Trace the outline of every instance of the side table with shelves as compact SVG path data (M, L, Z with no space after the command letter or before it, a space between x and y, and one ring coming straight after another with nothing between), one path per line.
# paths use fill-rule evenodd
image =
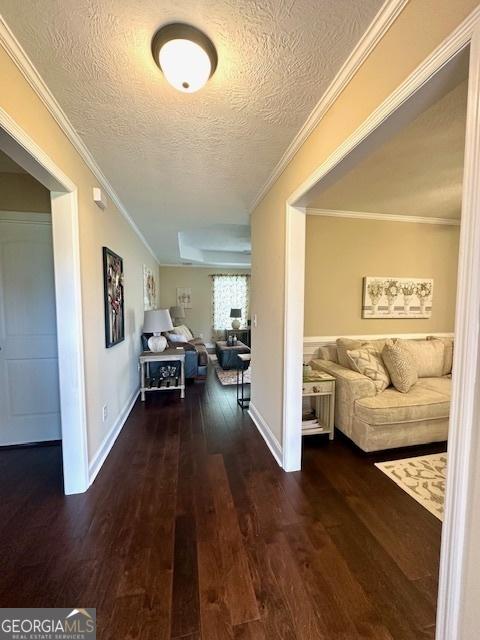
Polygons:
M331 441L334 437L335 384L335 378L326 373L318 371L315 371L303 376L302 397L310 399L310 411L305 414L302 413L302 435L328 434Z
M185 350L182 348L168 348L161 352L144 351L139 355L140 373L140 382L141 400L145 401L145 392L167 391L179 390L182 400L185 396ZM169 362L180 362L180 376L173 378L164 378L160 377L157 379L150 377L150 363Z

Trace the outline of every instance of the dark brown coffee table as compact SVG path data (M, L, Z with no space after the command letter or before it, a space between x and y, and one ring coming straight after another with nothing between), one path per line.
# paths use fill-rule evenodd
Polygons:
M226 341L217 341L215 345L216 353L219 365L225 370L234 369L241 369L243 365L238 358L238 354L243 354L250 353L250 348L239 340L234 346L228 346Z

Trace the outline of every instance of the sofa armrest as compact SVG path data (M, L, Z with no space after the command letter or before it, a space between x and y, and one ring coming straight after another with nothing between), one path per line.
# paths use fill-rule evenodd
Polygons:
M376 395L376 388L372 380L364 375L327 360L315 359L310 364L312 368L323 371L329 374L336 378L335 407L335 426L350 437L352 427L355 401L367 397L372 397Z

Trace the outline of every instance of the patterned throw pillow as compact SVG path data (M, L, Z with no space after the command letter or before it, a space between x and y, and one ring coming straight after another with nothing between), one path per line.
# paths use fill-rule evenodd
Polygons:
M412 386L416 384L418 380L418 372L411 354L401 343L389 339L382 351L382 356L391 378L393 384L398 391L402 393L408 393Z
M354 350L347 351L347 356L351 364L352 369L368 377L373 381L378 394L383 391L390 385L390 380L388 372L383 363L381 354L373 346L367 346Z

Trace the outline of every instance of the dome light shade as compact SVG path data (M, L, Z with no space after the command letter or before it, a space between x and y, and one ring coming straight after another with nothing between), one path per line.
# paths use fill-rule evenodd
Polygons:
M155 61L162 71L169 83L177 90L187 93L193 93L203 87L214 72L217 65L217 55L214 45L204 33L189 25L180 23L166 25L157 31L152 41L152 53Z

